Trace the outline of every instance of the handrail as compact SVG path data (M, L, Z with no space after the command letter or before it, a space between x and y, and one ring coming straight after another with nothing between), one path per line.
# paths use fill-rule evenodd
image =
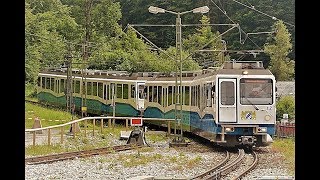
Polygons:
M29 129L25 129L25 132L32 132L42 130L51 129L61 127L72 124L86 120L95 119L124 119L122 120L136 118L140 118L142 117L122 117L104 116L99 116L97 117L87 117L76 120L62 124L51 126L40 128ZM160 121L175 121L175 119L171 119L155 118L141 118L143 119L141 120Z

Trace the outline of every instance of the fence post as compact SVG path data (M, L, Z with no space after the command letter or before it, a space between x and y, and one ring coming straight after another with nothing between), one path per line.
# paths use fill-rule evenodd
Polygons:
M95 132L95 119L93 119L93 137L95 135L94 130Z
M64 126L62 126L61 129L61 145L63 142L63 138L64 130Z
M48 132L48 144L50 147L51 142L50 144L51 134L50 132L51 130L49 127Z
M86 133L87 125L87 119L85 119L84 122L84 137L86 137Z
M33 146L35 146L36 134L35 130L34 132L33 130Z
M101 133L103 133L103 119L101 119Z
M168 135L170 138L171 132L170 121L168 121L168 126L167 124L168 128Z

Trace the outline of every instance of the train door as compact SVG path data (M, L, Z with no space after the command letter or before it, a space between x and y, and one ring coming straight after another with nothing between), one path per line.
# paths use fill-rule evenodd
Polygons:
M144 98L145 94L144 93L145 83L143 82L137 82L136 91L136 95L137 109L139 110L143 110L144 108Z
M237 121L236 116L236 109L237 111L236 104L236 79L223 79L219 78L218 81L219 85L218 92L218 121L221 122L235 122Z

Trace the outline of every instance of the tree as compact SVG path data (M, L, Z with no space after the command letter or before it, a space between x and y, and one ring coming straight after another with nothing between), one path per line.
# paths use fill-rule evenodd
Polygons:
M277 119L281 119L283 114L288 114L289 118L295 117L295 101L293 96L282 96L278 101L276 106L277 110L276 115L277 113Z
M204 62L208 61L213 62L219 66L224 63L224 55L221 51L220 53L219 50L223 50L225 48L222 42L222 39L219 32L212 32L211 27L212 26L200 26L202 27L196 29L197 33L188 36L188 38L183 41L184 48L190 53L192 53L197 50L199 50L205 45L207 45L203 48L213 50L218 50L218 52L204 53L197 53L192 57L196 59L198 63L200 62ZM203 24L210 24L210 18L204 15L200 21Z
M272 37L271 42L265 44L264 49L266 53L266 54L270 55L270 62L269 67L268 67L275 76L276 80L281 81L290 80L294 78L294 61L293 61L287 57L290 52L292 48L291 39L290 37L291 35L282 20L276 22L273 26L273 30L276 32L274 37Z
M63 63L67 48L66 40L69 41L77 38L77 25L72 17L69 16L70 11L69 7L65 6L58 0L50 0L32 1L28 0L25 4L25 31L26 35L25 42L25 67L26 81L28 82L35 83L38 74L41 68L48 67L59 66Z

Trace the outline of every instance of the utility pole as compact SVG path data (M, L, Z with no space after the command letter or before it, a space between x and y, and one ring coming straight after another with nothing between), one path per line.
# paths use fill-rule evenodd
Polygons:
M86 71L86 66L88 59L88 43L90 39L90 32L91 10L93 2L93 0L86 0L85 3L85 37L83 47L83 63L81 67L81 80L82 84L81 99L81 110L82 118L87 116L87 94Z
M66 102L67 112L74 113L72 112L73 104L73 87L72 70L72 57L70 47L68 47L68 54L66 56L67 74L66 91L65 96L66 94Z

